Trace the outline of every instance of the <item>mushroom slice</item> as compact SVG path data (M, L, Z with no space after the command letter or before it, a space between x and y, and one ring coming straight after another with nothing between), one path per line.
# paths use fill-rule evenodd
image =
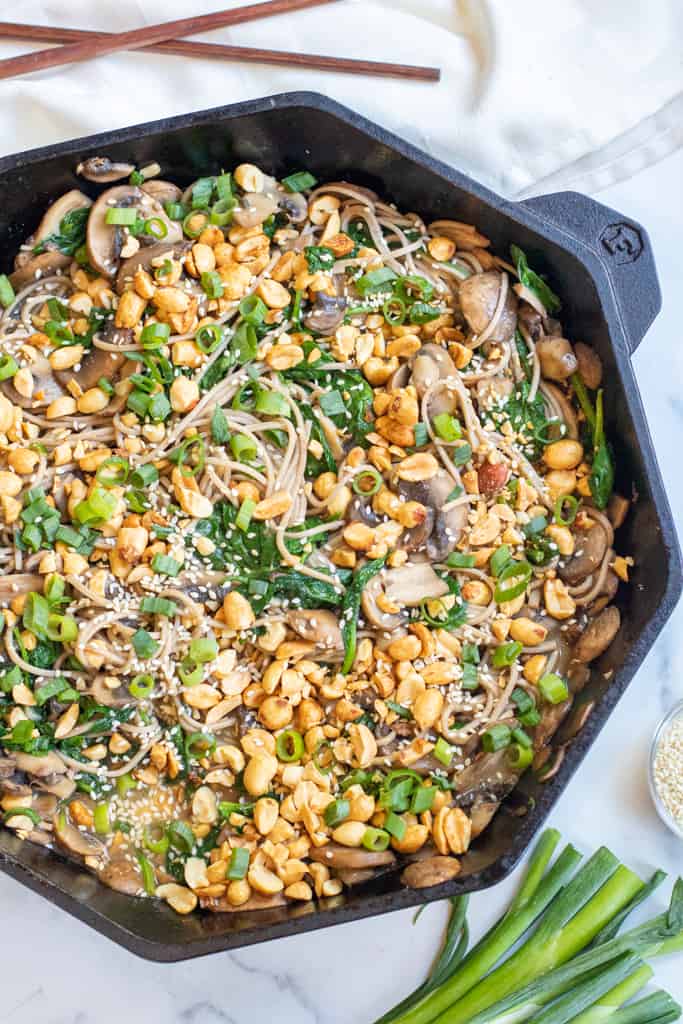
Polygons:
M18 752L14 755L18 769L30 775L40 779L46 779L53 776L58 776L66 773L66 766L59 756L51 750L42 755L33 755L22 752Z
M30 364L34 385L32 395L28 398L17 391L11 379L2 382L0 387L3 392L14 404L26 409L34 409L46 406L61 396L64 392L47 359L42 352L37 351Z
M343 322L347 306L347 299L342 296L331 296L319 290L316 294L316 300L314 305L304 318L304 324L308 329L325 336L332 335Z
M398 568L389 570L384 574L385 592L387 599L392 603L407 607L418 607L423 601L440 598L449 592L447 585L428 563L408 563Z
M576 413L574 409L564 393L557 385L544 381L541 387L541 391L557 406L566 429L566 436L573 439L579 439L579 431ZM554 411L551 407L549 415L555 415Z
M455 857L436 855L415 861L406 867L401 876L402 883L411 888L426 888L441 884L454 878L460 874L461 868L460 863Z
M43 277L50 276L70 265L72 258L56 250L49 250L30 258L8 276L15 291L19 291Z
M33 238L34 247L51 235L58 234L62 220L68 214L78 209L85 209L92 206L92 200L87 196L75 188L66 193L53 203L45 213Z
M121 685L115 689L112 689L105 684L103 676L96 676L90 689L90 695L95 699L97 703L110 707L121 707L132 704L131 697L129 692L125 686Z
M389 850L381 852L374 852L363 849L348 847L332 842L322 847L312 848L309 854L311 860L321 863L333 868L352 869L365 869L383 866L395 863L395 855Z
M252 228L260 225L269 217L277 212L278 206L277 201L264 193L246 193L240 197L239 205L234 210L233 219L235 223L244 228Z
M600 656L609 647L619 630L621 622L620 611L614 606L609 606L592 619L574 646L573 657L577 662L588 663Z
M409 500L417 501L433 511L432 528L425 540L425 549L431 561L443 561L454 549L467 524L468 506L464 504L451 507L445 513L443 510L454 487L454 479L444 470L440 469L431 479L417 482L399 481L398 490L401 495Z
M9 757L0 756L0 780L5 779L9 779L14 773L16 769L16 763L14 759Z
M278 204L279 208L286 214L290 222L295 224L302 223L307 219L308 213L308 205L304 196L300 193L289 193L285 192L277 194Z
M173 203L180 202L182 195L182 191L176 184L160 179L155 178L144 182L140 187L142 191L148 194L159 203L163 204L168 202Z
M452 359L447 351L436 343L429 343L422 346L413 358L411 382L416 388L419 397L422 398L426 390L440 380L457 376L457 369ZM455 407L455 397L453 394L449 409L437 410L440 411L452 411Z
M122 261L117 274L115 288L120 295L132 280L133 276L139 268L150 271L154 260L164 257L171 259L180 259L192 248L192 242L186 240L170 243L166 240L141 248L132 256Z
M516 784L519 774L512 767L507 749L491 753L482 753L455 777L459 805L466 806L485 796L490 799L502 799Z
M331 611L323 609L310 610L298 609L288 613L286 617L288 623L295 632L305 640L314 642L320 653L339 653L344 651L344 645L337 617Z
M575 585L585 579L599 568L608 549L608 539L602 525L595 522L589 529L577 531L575 537L576 542L575 553L559 570L559 574L562 580L571 585Z
M436 573L427 562L423 563L408 563L400 568L383 571L372 578L366 586L361 597L361 604L364 616L370 624L385 631L391 631L402 625L405 619L404 612L388 613L380 608L378 600L382 592L387 601L401 608L419 606L423 601L439 598L448 593L448 586Z
M489 325L495 313L501 286L501 274L497 271L488 271L470 276L459 284L459 299L463 314L472 331L477 335L481 335ZM508 289L502 312L492 333L489 337L489 341L506 342L512 340L517 322L517 310L518 300L512 289Z
M108 184L116 182L128 177L135 171L134 165L122 162L116 162L107 157L91 157L79 163L76 169L76 173L87 180L100 184Z
M104 852L105 848L103 843L95 836L76 827L71 823L68 811L58 811L53 817L52 821L54 834L59 844L70 852L80 857L100 857Z
M130 858L123 856L118 856L105 864L97 873L100 880L111 889L132 896L139 895L143 888L141 873L136 863Z
M102 377L111 382L119 371L128 361L124 353L115 352L99 348L93 346L83 358L78 368L71 368L59 371L54 371L54 377L64 389L68 388L71 381L76 381L83 392L96 386ZM122 345L131 343L134 339L133 330L128 328L116 328L113 320L108 320L102 332L103 339L109 343Z
M163 222L167 230L165 241L168 248L182 239L182 228L166 216L163 206L147 193L135 186L121 185L107 190L99 197L92 209L88 222L86 241L89 261L92 266L106 277L113 278L118 270L124 234L120 228L106 223L107 212L113 207L124 206L137 209L143 219L156 218Z

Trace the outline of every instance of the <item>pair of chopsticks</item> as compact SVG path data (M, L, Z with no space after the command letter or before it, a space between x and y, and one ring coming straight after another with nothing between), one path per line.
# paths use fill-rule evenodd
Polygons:
M332 2L337 0L270 0L266 2L159 24L121 33L104 33L82 30L0 22L0 37L64 44L58 47L0 60L0 80L89 59L124 50L149 49L154 52L251 63L264 63L290 67L410 79L421 81L438 81L441 75L438 68L361 60L237 46L189 41L181 37Z

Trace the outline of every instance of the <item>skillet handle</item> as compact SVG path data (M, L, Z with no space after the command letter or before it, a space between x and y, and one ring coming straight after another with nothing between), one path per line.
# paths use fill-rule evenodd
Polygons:
M661 296L652 248L648 234L640 224L624 217L616 211L580 193L568 191L528 199L522 203L553 226L589 248L600 262L607 276L624 329L630 353L636 350L661 308Z

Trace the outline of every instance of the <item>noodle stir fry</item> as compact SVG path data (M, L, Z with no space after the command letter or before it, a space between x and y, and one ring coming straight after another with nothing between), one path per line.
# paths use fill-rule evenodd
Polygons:
M614 531L625 519L629 502L613 492L614 470L604 426L601 360L591 348L563 337L559 298L514 245L508 263L473 226L450 219L427 224L352 183L318 184L307 171L277 181L252 164L200 179L184 190L160 178L158 165L140 170L96 157L77 169L90 184L57 199L18 253L13 274L0 277L0 523L1 532L0 803L5 825L22 838L68 852L122 893L163 897L178 913L251 909L333 896L384 871L402 870L406 885L431 885L458 875L463 856L527 768L553 773L548 742L621 625L613 599L631 561L614 553Z

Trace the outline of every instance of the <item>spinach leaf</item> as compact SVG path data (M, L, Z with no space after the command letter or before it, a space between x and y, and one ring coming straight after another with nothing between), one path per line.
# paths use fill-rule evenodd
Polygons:
M604 509L607 505L613 490L615 474L613 461L606 440L604 430L603 403L603 390L598 390L596 400L595 423L593 437L594 450L589 485L591 493L596 505L599 509Z
M604 429L603 390L598 390L594 409L586 387L579 373L574 373L571 378L573 388L585 417L586 425L590 432L586 440L593 448L593 454L589 486L594 502L599 509L605 509L614 488L615 470L609 446L606 439Z
M235 364L235 358L231 351L225 352L215 360L204 374L200 380L200 390L203 392L209 391L217 385L229 372Z
M346 233L355 243L355 247L350 256L356 256L360 248L374 248L374 243L366 224L363 220L359 219L350 223L346 229Z
M33 254L39 254L45 252L49 245L66 255L71 256L84 244L86 235L86 227L91 208L80 208L71 211L61 220L58 232L42 239L33 249Z
M310 439L318 442L322 448L322 455L318 458L308 451L305 475L307 479L314 479L326 472L337 473L337 464L329 444L319 421L309 405L301 405L300 410L304 418L311 423L311 430Z
M43 669L51 669L62 651L62 647L58 642L45 639L39 639L35 648L31 651L27 651L25 660L35 667Z
M367 583L385 566L386 556L368 562L360 569L355 572L343 598L341 614L341 629L345 647L345 657L340 672L345 675L351 670L355 658L357 646L357 631L362 595Z
M337 607L342 603L343 593L331 583L312 578L295 570L289 570L270 577L264 575L251 577L250 583L237 588L249 601L255 613L260 614L276 599L284 599L295 607L308 609ZM348 571L339 571L338 576L340 582L349 575Z
M318 271L329 271L337 259L332 250L324 246L307 246L304 250L305 257L308 265L309 272L314 273Z
M373 397L373 390L359 370L330 370L324 357L311 364L303 363L282 372L282 377L286 380L292 380L305 386L312 384L321 387L331 387L343 394L345 407L343 411L328 417L343 432L350 435L355 444L365 444L366 435L374 428L371 416Z
M492 411L491 418L496 426L508 420L520 439L525 454L533 459L540 457L544 448L550 441L549 431L557 422L546 417L542 394L538 391L532 400L529 399L530 385L528 379L518 383L508 399L496 410Z
M548 313L557 313L561 308L561 302L559 298L539 275L529 268L526 255L519 247L513 244L510 248L511 255L516 267L520 282L532 291L545 307Z

